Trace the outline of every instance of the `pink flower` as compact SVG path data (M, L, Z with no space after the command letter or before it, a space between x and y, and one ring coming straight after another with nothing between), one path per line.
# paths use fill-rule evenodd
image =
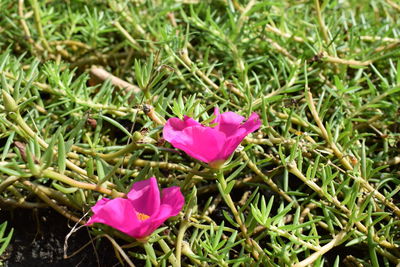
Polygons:
M207 163L214 168L220 167L230 156L246 136L250 133L255 131L261 126L261 122L257 113L252 113L249 119L244 122L245 118L233 112L227 112L220 114L218 108L215 108L214 113L216 117L210 124L217 124L213 127L207 127L189 117L185 116L183 120L176 118L170 118L164 127L163 132L163 137L175 147L184 151L190 156Z
M180 212L184 204L184 198L179 187L176 186L163 189L160 197L160 192L158 187L156 177L134 183L126 198L118 198L112 199L102 198L92 207L93 215L85 225L91 225L94 223L102 223L108 225L137 239L143 239L148 236L170 217L175 216Z

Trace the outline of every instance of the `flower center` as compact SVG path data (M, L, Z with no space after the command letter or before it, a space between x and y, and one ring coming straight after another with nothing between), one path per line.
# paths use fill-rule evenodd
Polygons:
M137 217L140 221L144 221L148 219L150 216L143 213L139 213L141 212L137 213Z

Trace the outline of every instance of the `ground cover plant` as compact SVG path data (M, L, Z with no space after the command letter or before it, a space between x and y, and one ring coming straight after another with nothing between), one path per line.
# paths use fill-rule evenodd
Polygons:
M11 209L16 213L26 213L31 209L53 209L65 217L71 228L63 246L65 255L79 257L79 250L70 251L70 237L90 233L93 241L87 244L97 249L106 243L113 245L107 257L115 257L121 264L132 266L393 266L400 264L400 168L400 108L400 21L400 4L394 0L349 1L260 1L248 0L190 1L181 0L117 1L111 0L77 1L1 0L0 5L0 72L2 96L0 100L0 212ZM13 233L13 225L0 221L0 252L5 251Z

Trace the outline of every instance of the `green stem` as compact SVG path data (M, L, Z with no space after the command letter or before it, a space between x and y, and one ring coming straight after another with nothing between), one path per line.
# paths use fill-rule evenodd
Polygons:
M342 153L339 146L333 141L325 127L316 109L310 89L306 86L306 100L308 104L310 110L313 117L321 131L322 136L331 148L336 156L345 168L348 171L352 172L354 168L344 153ZM394 203L389 200L377 190L369 184L365 177L349 176L353 179L360 182L363 188L364 188L378 199L386 206L390 208L399 218L400 216L400 209Z
M248 237L248 232L246 227L241 218L231 197L229 193L225 193L226 190L228 185L224 177L223 171L222 170L218 170L217 174L217 178L220 185L218 188L220 189L220 192L227 205L230 209L236 221L239 225L241 231L243 235L246 240L246 242L252 250L252 253L256 260L258 260L259 256L259 252L262 253L262 251L256 251L249 236Z
M28 189L34 193L42 200L51 207L62 215L69 219L73 221L81 224L85 224L86 222L77 217L70 213L66 210L58 205L52 200L41 190L40 190L39 186L26 180L21 183L28 187Z
M177 266L180 267L181 265L182 244L182 243L185 232L190 225L190 224L187 220L183 220L181 223L179 231L177 236L176 245L176 254Z
M209 265L205 262L202 262L196 258L196 256L191 249L189 244L187 242L183 242L183 246L182 253L190 259L195 265L196 266L207 266Z
M190 225L196 227L194 228L209 230L211 229L218 230L222 227L221 226L217 225L212 225L214 226L201 224L199 223L195 223L191 222ZM223 227L223 231L230 232L232 233L236 231L237 230L227 227Z
M127 30L123 28L123 27L118 21L114 21L113 24L125 37L135 49L141 50L142 49L138 42L131 36Z
M153 246L148 242L144 242L146 243L143 243L143 246L145 250L147 255L149 256L150 260L154 266L158 266L159 264L157 263L156 256Z
M107 160L114 159L129 153L133 151L138 148L137 144L134 142L131 143L120 150L112 153L104 154L98 154L101 158L107 161Z
M285 200L289 202L293 202L289 195L288 195L281 189L268 177L260 170L258 168L252 161L248 156L246 152L242 151L241 154L247 163L248 167L254 171L259 177L261 177L264 182L275 192L282 196ZM299 204L295 203L296 206L299 206L297 205Z
M145 88L147 89L143 90L145 96L147 100L151 100L152 96L149 89Z
M48 144L35 133L26 123L18 111L15 113L9 114L9 117L12 118L22 131L32 138L38 141L38 142L42 148L46 149L48 148ZM67 158L66 162L66 166L73 171L74 171L84 176L87 176L87 172L83 169L74 164L70 161Z
M43 170L41 174L45 177L48 178L62 182L69 185L73 187L95 191L115 197L124 197L125 195L124 193L118 192L99 186L95 184L91 184L78 181L75 180L70 178L65 175L56 172L51 170L45 169L47 170Z
M183 192L187 190L189 185L193 183L193 179L192 179L195 174L199 169L201 165L199 163L195 163L197 164L192 168L191 172L187 174L183 182L181 187Z
M46 39L44 34L42 25L41 21L40 10L39 5L37 0L31 0L31 4L33 9L34 14L34 18L37 29L40 37L41 41L46 49L47 50L51 52L51 49Z
M292 266L295 267L300 267L311 266L316 260L329 251L342 242L342 241L346 236L347 232L346 231L342 231L337 235L328 243L322 247L302 261Z
M172 253L170 248L167 244L163 239L159 239L158 242L163 251L167 254L170 253L169 260L173 267L179 267L179 266L176 259L175 255Z
M0 194L8 187L16 182L22 178L22 177L13 176L9 176L9 177L3 180L1 184L0 182Z
M321 9L320 7L319 0L314 0L316 12L317 14L318 23L320 27L320 30L322 34L326 45L328 45L330 41L329 38L329 37L324 21L322 17Z
M219 170L217 176L218 181L220 184L220 192L227 205L231 210L237 223L238 223L244 235L247 236L247 229L243 224L242 220L239 215L235 205L229 193L225 193L225 189L226 190L228 185L224 177L223 171Z
M328 194L317 184L313 181L307 178L297 167L296 162L289 162L287 166L289 172L296 176L301 180L321 197L326 199L333 204L345 214L348 218L351 217L351 211L344 205L338 200L336 196L332 196ZM380 245L387 248L397 248L397 245L391 243L387 241L383 238L376 236L378 235L373 235L374 241ZM368 233L368 229L360 222L356 220L355 224L360 231L364 233Z

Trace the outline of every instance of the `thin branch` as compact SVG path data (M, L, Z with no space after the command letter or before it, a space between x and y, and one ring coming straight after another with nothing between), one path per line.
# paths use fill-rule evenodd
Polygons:
M26 180L22 182L28 189L34 193L42 200L48 205L65 217L68 219L84 224L87 222L83 221L70 213L58 205L43 192L36 184L32 183Z
M127 94L128 94L131 90L135 96L135 94L139 94L143 91L138 87L139 86L133 85L113 75L102 68L97 66L92 66L90 69L90 74L95 77L101 81L110 80L111 84L118 88L122 90Z
M347 156L346 156L341 152L339 147L333 142L329 136L327 131L320 118L315 106L310 89L306 86L306 99L313 117L321 131L322 136L332 149L334 153L339 160L345 168L345 169L349 171L353 171L353 167L349 160ZM395 205L394 203L389 200L372 186L368 182L368 181L361 177L353 177L353 179L359 181L362 186L370 193L371 193L385 205L391 209L400 218L400 208Z
M321 33L322 33L324 40L326 45L330 43L328 32L323 19L322 16L319 0L314 0L315 8L317 14L317 18Z
M338 64L348 65L359 66L368 66L374 62L372 60L360 61L349 59L342 59L337 57L331 56L325 53L323 53L322 60L328 62Z
M41 41L47 51L51 52L51 48L48 43L44 33L41 19L40 9L39 4L37 0L31 0L31 5L33 9L34 14L34 18L37 30Z
M390 6L400 12L400 5L399 5L391 0L385 0Z
M346 235L347 231L342 231L337 235L328 243L312 254L304 260L292 266L295 267L302 267L311 266L313 262L314 262L320 257L339 244L340 244Z

